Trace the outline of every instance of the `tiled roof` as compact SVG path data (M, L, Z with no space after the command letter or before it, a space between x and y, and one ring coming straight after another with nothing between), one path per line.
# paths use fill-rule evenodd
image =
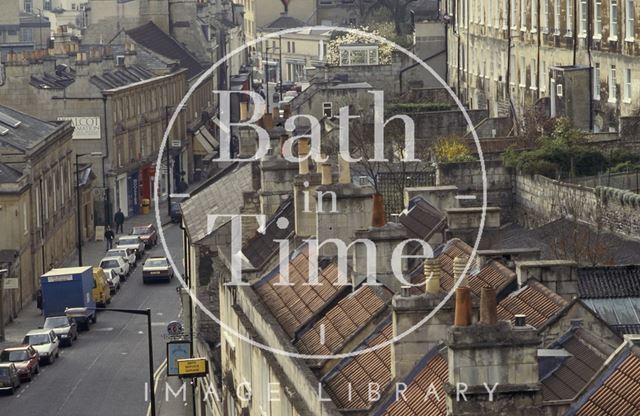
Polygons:
M127 35L137 43L160 55L180 62L180 66L187 69L187 78L190 79L196 76L202 72L203 68L198 61L183 45L170 35L165 32L152 22L148 23L126 31Z
M522 314L526 315L527 324L531 325L536 328L540 328L550 319L560 312L564 307L568 305L567 301L538 282L531 280L528 285L504 298L498 305L498 318L501 320L509 320L513 321L516 314Z
M339 409L369 409L372 404L368 397L369 383L375 383L379 385L382 395L391 381L391 355L390 344L385 347L344 359L321 380L328 394ZM389 319L378 326L377 330L363 342L358 349L370 348L392 339L392 325Z
M593 382L579 399L574 403L566 414L572 416L603 416L638 415L640 407L640 359L633 347L627 346L611 361L607 367Z
M390 397L388 402L379 408L374 416L445 416L447 412L446 399L447 395L443 387L448 381L448 365L446 355L446 349L436 347L422 359L402 382L407 386L403 394L398 396L398 400L396 400L395 394Z
M569 354L556 360L556 364L544 374L539 374L543 387L543 394L544 400L566 400L574 398L591 379L604 363L607 357L614 351L592 334L581 328L573 328L553 344L550 349L562 350ZM554 359L539 359L541 373L544 367L543 361L554 361Z
M243 254L252 266L256 269L260 270L265 264L279 249L279 244L276 240L281 240L289 238L294 232L294 207L292 199L288 199L280 205L277 211L268 222L264 233L257 233L253 238L248 241L243 249ZM283 229L279 227L285 219L288 226Z
M301 334L295 345L302 354L327 355L338 352L347 340L353 335L358 333L366 323L386 308L392 296L392 292L383 287L376 287L365 285L341 300L310 328ZM321 331L324 331L324 343L321 342Z
M632 297L640 297L640 265L626 265L622 266L592 267L582 268L578 269L578 284L579 296L582 298L609 298Z
M412 237L426 240L436 232L445 227L445 217L443 213L419 196L411 199L407 212L403 213L399 218L400 223L406 227Z
M250 164L236 165L232 170L207 185L182 203L181 208L186 229L192 242L197 242L208 236L208 215L232 215L239 214L244 202L243 193L252 191L252 169ZM218 218L213 225L211 233L230 221L229 217Z
M256 282L253 286L256 292L263 302L269 309L286 333L292 338L309 320L342 291L348 289L348 286L338 286L338 267L332 262L318 273L318 285L309 285L308 272L309 266L308 247L305 245L292 254L289 264L289 285L280 285L281 278L279 265L270 273Z

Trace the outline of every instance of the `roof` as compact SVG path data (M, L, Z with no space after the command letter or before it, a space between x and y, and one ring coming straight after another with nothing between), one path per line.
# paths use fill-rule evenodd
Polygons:
M181 203L181 209L186 229L192 243L198 242L231 220L229 217L218 218L208 230L209 215L232 215L239 214L244 202L242 194L253 190L251 164L235 165L233 170L215 180Z
M287 15L282 15L264 27L267 29L286 29L300 27L304 27L307 25L303 21L294 17Z
M640 297L640 265L625 265L623 266L591 267L578 269L578 290L580 298L610 298L633 297Z
M76 72L73 68L63 64L56 65L54 72L45 72L41 75L31 75L30 84L41 89L63 89L75 82Z
M400 396L393 395L376 411L375 416L387 415L392 416L400 415L443 416L447 415L446 394L443 386L449 381L449 377L446 348L437 346L422 358L402 382L406 386L406 390Z
M134 64L135 65L118 67L112 70L105 71L100 75L95 75L90 78L90 82L102 90L109 90L131 85L143 81L148 80L154 77L154 74L140 65Z
M341 300L310 328L302 333L295 345L302 354L327 355L340 351L346 341L356 334L377 315L385 310L391 299L393 293L384 287L376 287L364 285Z
M582 328L571 328L568 332L551 345L550 349L565 353L554 357L543 357L539 358L540 379L543 387L543 394L544 400L566 400L574 398L591 379L602 366L607 358L612 354L614 350L593 334Z
M150 21L148 23L126 31L126 34L137 43L158 54L180 62L180 66L187 69L187 78L190 79L202 73L203 67L194 56L177 40Z
M581 397L573 403L566 414L572 416L603 416L636 415L640 406L640 359L632 342L627 342L617 353L612 356L608 364L588 386Z
M419 196L410 199L408 210L402 213L398 220L405 226L412 237L427 240L437 231L445 227L446 216L423 198Z
M381 348L344 359L321 380L328 394L339 409L369 409L372 403L368 396L369 383L377 383L380 388L380 393L384 392L391 381L391 348L389 344ZM392 339L392 326L390 318L379 325L375 331L357 348L359 350L376 346Z
M255 236L248 241L243 249L243 254L253 268L260 270L273 256L279 249L279 245L278 240L288 239L294 233L294 206L293 201L289 198L281 204L277 211L268 222L264 233L257 232ZM285 223L287 227L282 227Z
M2 105L0 105L0 146L5 146L10 147L24 153L28 150L35 147L56 131L60 127L54 124L46 122L27 114Z
M527 324L531 325L536 328L542 327L547 321L557 315L564 307L568 305L567 301L540 283L534 280L530 280L528 284L519 290L512 293L498 303L498 318L501 320L507 320L514 321L515 314L522 314L526 315Z
M7 165L3 163L0 163L0 183L13 183L17 182L22 175L20 172Z
M289 285L281 285L280 265L278 265L268 274L253 284L253 288L266 306L271 312L286 333L293 338L295 334L299 330L327 304L341 292L350 287L338 285L338 269L335 263L331 263L318 272L318 285L304 284L308 283L309 257L308 246L304 245L292 253L289 264Z
M605 298L583 299L584 304L596 313L600 317L615 329L619 334L632 333L637 333L640 325L640 297L628 297L626 298Z

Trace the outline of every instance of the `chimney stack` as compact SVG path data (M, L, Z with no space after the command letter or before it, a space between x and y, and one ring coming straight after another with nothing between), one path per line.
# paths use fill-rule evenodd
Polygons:
M322 163L322 175L321 184L325 186L327 185L331 185L332 183L332 167L330 163Z
M423 269L426 285L426 293L434 295L440 293L441 270L439 258L435 257L436 258L429 258L425 260Z
M472 309L471 292L469 286L461 286L456 289L455 309L455 313L454 326L465 327L471 325L472 315Z
M480 306L480 324L487 325L496 325L498 320L497 317L497 306L496 293L495 289L491 286L486 286L481 289Z
M298 158L302 158L308 155L310 150L310 145L308 139L302 139L298 141ZM304 159L299 161L299 175L307 175L309 172L309 158Z
M339 183L342 184L346 184L351 183L351 175L349 162L344 159L343 159L341 155L338 155L339 167Z
M383 195L379 193L375 193L373 196L373 203L372 220L372 224L371 222L372 227L383 227L386 223L385 219L384 200Z

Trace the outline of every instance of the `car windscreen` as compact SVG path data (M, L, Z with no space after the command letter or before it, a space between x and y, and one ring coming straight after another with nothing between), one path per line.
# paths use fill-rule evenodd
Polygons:
M26 350L18 350L14 351L3 351L0 357L0 361L5 362L18 362L25 361L29 360L29 355Z
M66 317L55 317L53 318L48 318L45 320L44 327L46 329L51 329L56 328L65 327L69 325L68 320Z
M120 249L112 249L107 252L107 255L108 257L113 256L122 257L126 257L126 250Z
M106 260L101 262L100 267L102 267L104 269L111 269L119 267L119 265L117 261L115 260Z
M136 235L145 235L150 233L150 231L149 227L134 227L131 234Z
M119 245L137 245L139 242L140 241L136 238L121 238L118 242Z
M149 259L144 265L144 267L167 267L168 265L167 261L164 259Z
M50 338L48 334L38 334L36 335L32 335L25 337L25 344L38 345L46 344L50 343Z

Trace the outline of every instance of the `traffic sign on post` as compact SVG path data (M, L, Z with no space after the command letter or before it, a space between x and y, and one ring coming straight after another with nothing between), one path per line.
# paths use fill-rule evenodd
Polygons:
M208 369L208 363L206 358L191 358L187 359L178 359L178 373L180 377L185 378L189 378L202 377L207 375Z

